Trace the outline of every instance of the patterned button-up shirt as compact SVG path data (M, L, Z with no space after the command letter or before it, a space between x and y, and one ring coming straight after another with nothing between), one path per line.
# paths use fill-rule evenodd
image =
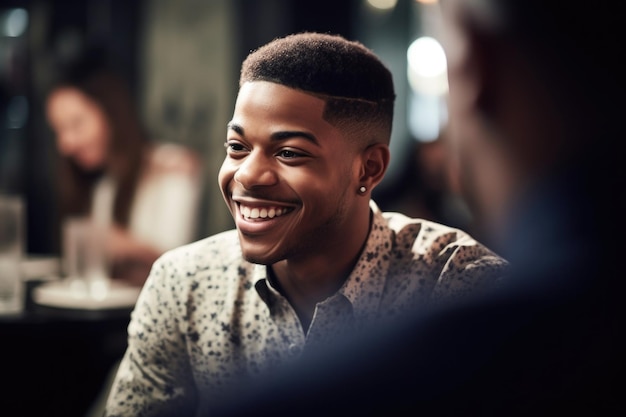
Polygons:
M336 294L317 304L311 324L306 333L289 301L270 283L266 266L249 263L243 259L236 230L228 231L170 251L156 262L136 304L128 329L128 349L121 363L107 403L107 416L131 416L174 415L190 408L203 412L210 409L210 401L238 377L254 375L298 357L306 350L330 343L347 329L361 327L376 320L390 318L406 309L420 304L463 295L490 284L504 275L507 262L463 231L425 220L412 219L398 213L382 213L372 201L373 220L366 244L352 272Z

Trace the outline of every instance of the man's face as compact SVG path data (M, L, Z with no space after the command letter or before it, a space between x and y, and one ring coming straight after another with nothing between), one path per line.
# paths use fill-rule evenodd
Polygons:
M460 184L463 197L469 205L474 215L480 215L480 206L478 193L476 187L481 178L476 178L476 169L474 156L482 146L478 141L483 134L475 120L474 86L472 77L468 77L466 71L468 59L468 43L463 30L459 25L459 19L457 15L460 11L456 2L452 0L448 0L442 7L445 29L442 39L442 44L446 53L448 72L449 91L448 98L448 107L450 119L447 138L451 152L451 159L456 175L455 182Z
M350 238L351 223L354 219L353 212L357 198L359 165L357 145L345 138L341 132L323 119L324 101L311 95L270 82L257 81L244 84L239 92L232 120L228 125L226 144L227 154L219 173L219 183L226 203L232 214L239 233L243 255L249 261L262 264L271 264L285 259L302 260L332 252L343 241Z
M499 71L498 77L489 76L497 60L493 60L493 52L480 43L479 37L471 33L472 27L468 26L463 1L449 1L442 7L445 29L443 43L447 58L449 89L448 105L450 121L448 132L454 166L462 194L475 217L476 226L493 239L499 239L499 235L515 191L516 152L509 147L509 135L504 138L502 126L508 126L506 115L520 115L515 111L506 111L508 98L521 96L508 94L509 88L503 71ZM484 98L489 96L488 107Z

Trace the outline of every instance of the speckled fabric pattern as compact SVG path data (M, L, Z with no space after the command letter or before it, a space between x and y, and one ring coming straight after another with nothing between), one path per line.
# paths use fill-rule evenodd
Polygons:
M297 358L307 350L329 343L348 329L357 329L379 319L387 319L415 305L463 295L489 284L505 274L507 262L460 230L394 213L382 213L372 201L373 219L372 228L364 249L352 273L336 294L317 305L312 322L306 335L291 304L269 283L266 266L251 264L242 259L236 230L228 231L170 251L156 262L135 307L128 329L128 349L120 365L107 405L106 417L123 416L191 415L208 412L212 400L237 377L257 375L263 371Z

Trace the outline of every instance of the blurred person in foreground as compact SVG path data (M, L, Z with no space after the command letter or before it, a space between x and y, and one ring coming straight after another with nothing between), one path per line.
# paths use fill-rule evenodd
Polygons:
M53 132L60 157L59 178L61 221L76 217L89 217L108 231L101 237L106 240L106 252L111 278L122 279L136 285L142 285L147 277L153 262L165 251L196 239L196 226L201 189L201 164L197 155L190 149L173 143L160 143L150 140L141 122L126 81L106 60L107 56L99 47L88 48L73 60L62 67L59 75L49 90L46 101L46 115Z
M626 275L621 262L625 252L625 163L621 145L623 137L624 62L622 41L624 26L615 2L597 2L578 7L548 0L442 0L441 5L445 29L444 44L448 57L451 133L464 195L499 251L511 262L511 276L493 291L440 306L418 309L375 330L344 341L306 361L234 387L232 395L214 407L212 416L407 415L440 416L534 416L577 415L611 416L624 414L624 351Z
M330 34L302 33L277 39L251 53L242 65L239 92L231 121L227 124L226 156L218 177L225 201L235 220L236 228L167 253L157 261L135 307L129 329L129 344L107 403L106 416L181 416L207 413L233 383L289 363L331 344L343 335L397 315L418 304L433 304L484 290L505 274L507 262L463 231L421 219L412 219L398 213L382 213L371 199L371 191L381 180L389 164L389 144L395 96L391 73L374 53L359 43Z

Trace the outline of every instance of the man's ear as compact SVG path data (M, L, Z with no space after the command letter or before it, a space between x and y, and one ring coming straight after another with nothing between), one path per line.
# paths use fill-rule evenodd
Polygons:
M381 182L388 167L390 159L390 154L389 147L385 144L377 143L369 146L362 152L362 156L359 177L359 183L370 190Z

